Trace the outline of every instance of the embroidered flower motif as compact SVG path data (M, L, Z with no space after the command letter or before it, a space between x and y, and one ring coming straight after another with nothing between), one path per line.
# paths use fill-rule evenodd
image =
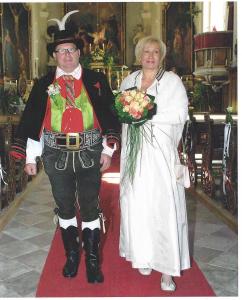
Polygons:
M59 82L56 82L48 86L48 88L47 92L49 96L54 96L58 94L60 94L60 90L61 88L59 84L57 83Z
M94 88L95 86L98 90L99 97L101 94L101 88L100 90L101 86L99 81L97 81L95 85L94 83Z
M100 84L101 83L97 81L95 85L94 83L94 87L98 88L99 90L101 86Z

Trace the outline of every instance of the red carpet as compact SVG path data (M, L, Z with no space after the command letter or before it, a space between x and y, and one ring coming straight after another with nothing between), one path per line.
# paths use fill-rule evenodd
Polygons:
M62 270L65 260L64 252L61 240L60 231L56 231L40 280L36 294L37 297L127 297L149 297L156 296L160 297L165 296L216 296L194 260L192 262L192 268L183 272L183 276L174 278L178 289L174 293L160 291L160 273L153 271L150 276L143 276L139 274L137 270L131 268L131 264L119 256L118 248L119 232L119 206L118 202L119 194L119 185L103 182L101 194L101 201L104 214L107 218L106 225L106 234L102 236L102 246L103 250L102 265L102 270L106 279L103 284L88 284L86 280L84 258L84 252L81 256L81 261L77 277L71 279L67 279L62 276ZM108 172L115 172L115 166Z

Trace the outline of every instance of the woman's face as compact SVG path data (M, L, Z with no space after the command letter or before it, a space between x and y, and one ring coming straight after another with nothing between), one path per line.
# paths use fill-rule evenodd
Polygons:
M161 57L160 48L158 43L154 42L155 43L149 43L144 46L141 57L141 64L143 69L147 69L154 70L159 68Z

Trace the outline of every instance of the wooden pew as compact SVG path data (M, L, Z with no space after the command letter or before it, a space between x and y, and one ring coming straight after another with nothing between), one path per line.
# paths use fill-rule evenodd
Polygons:
M15 166L15 161L9 157L8 153L11 145L12 135L12 125L8 123L1 124L0 122L0 138L1 158L1 162L2 168L4 172L4 181L8 184L5 184L2 180L1 183L1 191L0 195L1 201L0 200L1 205L0 210L4 208L10 204L14 199L16 192Z
M228 146L228 150L227 152L225 148L224 154L225 164L223 167L223 183L224 203L225 207L233 214L236 214L238 209L238 164L237 147L238 143L237 136L237 124L232 124L231 129L230 138ZM225 154L227 153L228 155Z
M191 187L195 188L199 182L203 191L215 201L220 201L226 209L228 209L232 214L236 213L238 205L237 184L237 157L236 153L237 147L237 126L235 123L232 127L229 146L229 154L226 161L226 174L224 174L223 158L224 150L224 133L225 123L222 119L218 121L211 118L209 114L206 113L203 120L197 120L193 115L184 127L183 136L184 141L186 141L186 151L188 158L188 164L191 182ZM179 149L179 153L183 150L180 143ZM223 189L223 180L225 181Z

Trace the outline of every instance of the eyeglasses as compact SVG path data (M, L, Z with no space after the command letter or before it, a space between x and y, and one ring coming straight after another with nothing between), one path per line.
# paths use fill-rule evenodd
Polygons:
M77 48L61 48L54 51L57 53L63 54L68 53L73 53L77 51Z

